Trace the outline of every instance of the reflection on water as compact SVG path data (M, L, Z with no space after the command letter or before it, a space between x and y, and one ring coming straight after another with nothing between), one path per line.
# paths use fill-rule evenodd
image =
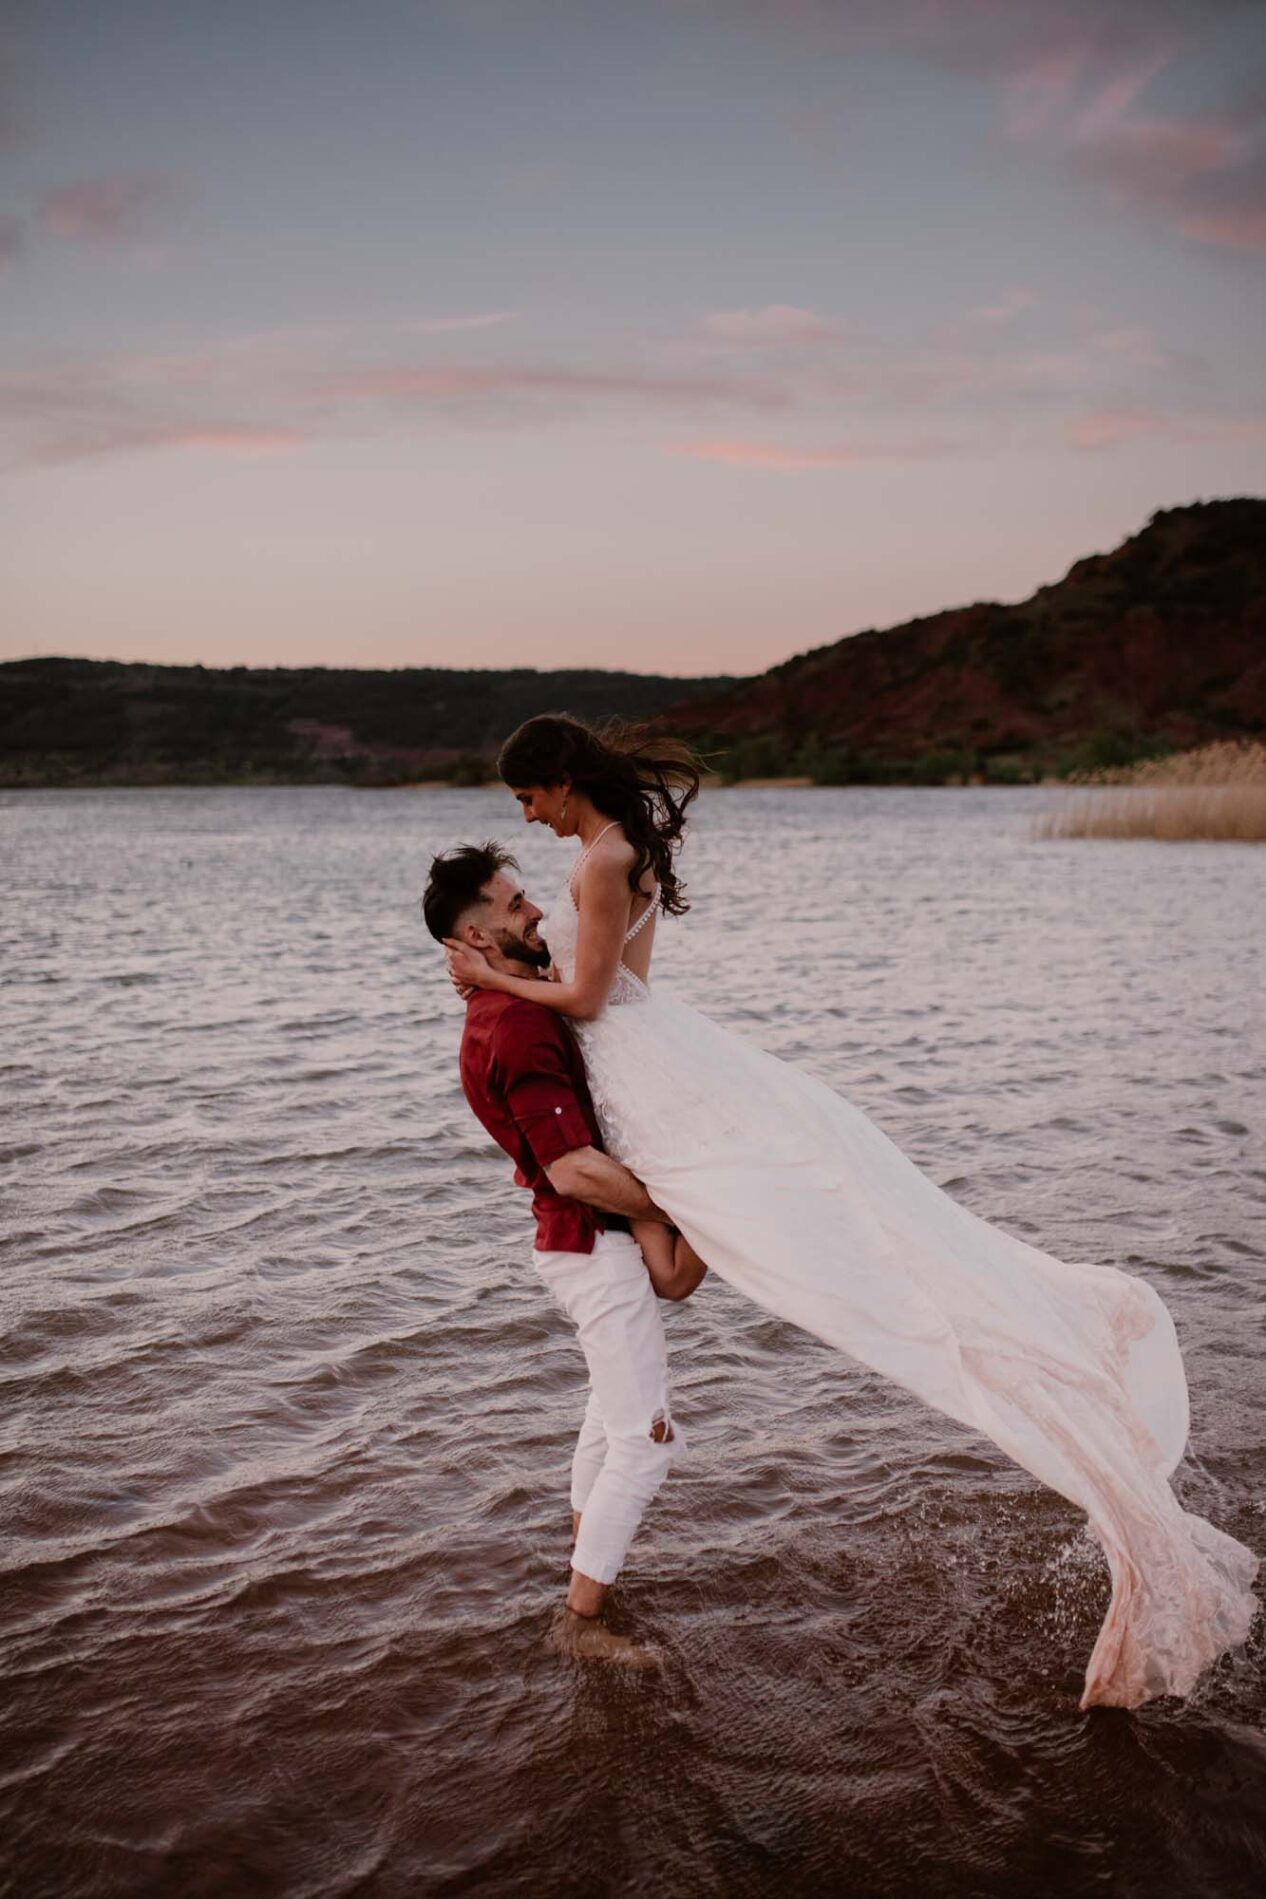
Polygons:
M566 1571L568 1461L584 1376L576 1346L530 1271L527 1205L461 1100L454 1061L460 1021L414 907L433 848L518 829L502 793L302 790L7 795L0 803L5 879L1 1154L5 1209L0 1636L8 1706L0 1779L6 1872L22 1895L547 1893L1250 1894L1266 1882L1266 1754L1261 1639L1212 1670L1191 1702L1080 1716L1079 1680L1106 1601L1106 1575L1073 1510L981 1442L714 1284L668 1318L677 1400L692 1445L645 1524L620 1593L620 1615L667 1652L662 1674L629 1680L558 1661L542 1642ZM1193 1389L1193 1448L1177 1480L1184 1503L1266 1550L1260 1356L1266 1229L1266 1035L1253 1007L1266 922L1266 857L1242 846L1034 843L1044 791L705 793L684 863L695 910L659 933L657 980L850 1095L958 1198L1049 1250L1146 1273L1175 1312ZM570 850L539 832L518 833L528 889L549 895Z

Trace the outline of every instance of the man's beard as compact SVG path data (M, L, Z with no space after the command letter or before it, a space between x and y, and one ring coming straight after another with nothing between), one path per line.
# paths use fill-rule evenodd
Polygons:
M499 932L496 940L501 953L510 960L519 962L533 969L545 970L549 968L552 960L551 953L541 938L533 946L507 929Z

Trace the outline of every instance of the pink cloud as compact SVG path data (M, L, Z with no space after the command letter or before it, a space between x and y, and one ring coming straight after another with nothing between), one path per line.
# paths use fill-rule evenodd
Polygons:
M1112 202L1161 218L1175 231L1200 243L1255 250L1263 247L1266 224L1266 167L1256 149L1266 126L1256 129L1235 116L1218 119L1141 119L1118 127L1111 136L1078 149L1071 157L1082 174L1104 188Z
M1201 176L1225 168L1235 155L1238 135L1233 125L1211 121L1147 118L1116 127L1111 134L1092 142L1084 161L1122 193L1167 198Z
M1144 102L1160 75L1181 69L1212 46L1221 23L1247 12L1253 0L706 0L713 11L730 20L811 44L844 60L874 54L901 57L994 85L1005 133L1106 196L1107 202L1202 244L1254 251L1263 249L1262 219L1266 217L1266 101L1260 87L1198 117L1144 111Z
M324 383L328 394L348 398L442 400L471 397L528 397L538 395L579 398L594 397L625 398L657 404L736 402L765 408L785 406L790 399L785 390L764 381L712 376L675 376L634 369L592 370L540 365L400 365L336 372Z
M764 306L711 313L702 320L702 326L709 335L727 343L759 347L820 342L835 339L839 334L838 327L809 310L789 305L773 304Z
M1075 347L1007 353L999 345L985 349L954 348L913 352L880 360L868 367L863 385L866 396L916 409L956 400L1015 399L1048 401L1065 394L1084 397L1104 380L1105 369L1084 349ZM819 379L825 393L828 380Z
M1079 82L1094 53L1093 43L1083 38L1023 61L1001 81L1005 130L1013 137L1026 139L1042 134L1068 110Z
M402 329L424 334L438 334L473 331L503 325L511 320L515 313L506 311L492 313L442 317L421 320L400 325Z
M1146 325L1107 322L1102 312L1081 312L1070 335L1057 336L1058 307L1048 308L1034 326L1016 323L1037 301L1027 287L1011 286L978 305L973 319L915 341L850 329L849 346L724 353L705 339L669 340L639 361L500 361L403 344L396 328L313 325L191 343L183 350L49 361L0 380L0 423L12 444L10 466L39 465L137 449L192 446L229 453L278 453L309 440L411 434L438 429L515 430L577 418L615 418L624 429L644 415L666 420L667 451L685 457L781 470L839 467L1022 446L1037 423L1046 442L1069 426L1082 447L1123 431L1119 412L1136 410L1159 387L1171 403L1200 365L1164 349ZM758 332L795 331L813 312L763 305ZM767 417L800 413L804 427L779 426L773 442L764 437Z
M178 430L152 436L146 445L222 451L248 456L268 456L289 452L303 445L307 438L301 430L272 430L244 427Z
M972 317L981 322L991 325L1009 324L1036 304L1036 296L1032 290L1018 286L1004 291L996 302L977 306L971 313Z
M249 426L183 426L178 423L151 422L133 415L103 412L64 416L59 423L50 420L31 443L8 458L8 467L33 469L140 451L179 450L224 453L243 458L267 457L291 452L304 445L308 437L298 429L266 429Z
M1200 367L1200 359L1190 354L1180 355L1161 346L1150 327L1142 325L1127 325L1095 332L1089 339L1090 347L1106 362L1123 368L1150 371L1190 369Z
M47 190L38 203L38 219L44 231L56 237L102 248L132 243L152 235L163 214L167 212L177 196L172 182L158 173L132 172L81 180Z
M723 404L756 411L790 407L791 392L764 379L658 373L638 368L573 368L544 365L403 364L345 368L304 343L303 334L283 345L284 331L170 356L124 356L69 363L62 359L0 377L0 422L10 467L44 466L141 448L191 447L246 454L280 453L314 437L366 429L364 405L373 405L368 427L416 427L419 414L473 427L514 427L554 416L632 403L682 415Z
M1183 416L1143 407L1121 407L1087 411L1073 420L1068 429L1068 439L1075 448L1097 450L1118 446L1144 436L1161 437L1188 444L1198 444L1255 440L1266 436L1266 416L1231 417Z
M1073 446L1083 449L1102 449L1135 439L1141 434L1154 433L1162 426L1162 419L1157 414L1126 408L1106 408L1086 412L1074 419L1068 429L1068 437Z
M1171 63L1174 56L1171 48L1165 47L1151 52L1137 65L1127 69L1105 84L1081 111L1076 121L1074 134L1078 139L1091 140L1110 135L1163 69Z
M714 438L664 444L666 452L674 456L744 467L783 472L845 467L885 461L922 461L953 451L950 444L936 441L913 442L898 444L866 444L827 450L799 449L735 438Z
M210 380L201 386L165 376L163 359L119 357L78 360L55 356L36 366L0 375L0 442L4 465L12 469L46 467L141 450L188 449L243 456L275 455L299 448L310 436L309 417L290 412L261 388L226 388Z
M498 368L472 365L434 366L407 366L401 365L340 371L321 379L328 394L340 398L382 398L386 399L439 398L487 394L511 387L510 373Z
M109 374L130 389L214 391L217 395L239 393L244 403L258 401L266 391L296 390L305 374L319 365L328 350L343 340L344 333L333 326L315 323L287 325L220 338L201 347L173 353L135 355L116 361Z
M1259 208L1229 209L1225 211L1187 212L1178 217L1178 227L1181 233L1198 241L1241 250L1266 250L1266 206Z
M1147 111L1144 103L1156 79L1207 37L1219 14L1235 11L1211 1L1205 7L1156 4L1150 24L1143 8L1068 8L1063 39L1029 65L1003 76L1003 96L1009 134L1040 149L1122 209L1159 220L1175 232L1203 243L1246 249L1262 249L1266 209L1266 101L1259 87L1199 116ZM1131 29L1122 36L1102 33L1117 14L1117 25ZM1015 98L1030 102L1024 110L1014 110Z
M1243 0L679 0L679 4L706 5L710 12L734 24L796 39L826 55L908 57L943 69L1001 80L1010 86L1014 110L1039 116L1069 100L1086 74L1108 61L1135 70L1159 50L1207 27L1210 16L1234 13Z
M1262 232L1266 221L1266 103L1259 90L1198 117L1145 111L1141 107L1155 79L1175 62L1180 41L1170 33L1109 77L1090 86L1091 73L1103 71L1104 59L1092 59L1089 43L1063 69L1064 83L1046 88L1047 111L1007 120L1011 134L1048 150L1053 159L1105 194L1109 203L1166 223L1171 230L1202 243L1254 250L1264 247Z

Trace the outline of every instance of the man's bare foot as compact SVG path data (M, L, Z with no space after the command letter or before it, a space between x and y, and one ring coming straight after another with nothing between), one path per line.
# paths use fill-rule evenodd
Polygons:
M653 1668L659 1664L660 1658L658 1651L612 1631L602 1618L583 1616L564 1606L557 1616L550 1632L550 1643L556 1652L576 1659L606 1662L639 1669Z

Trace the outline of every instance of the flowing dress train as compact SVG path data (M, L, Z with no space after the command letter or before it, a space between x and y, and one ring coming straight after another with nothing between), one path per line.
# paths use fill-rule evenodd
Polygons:
M1172 1319L1147 1281L1099 1264L1068 1264L993 1226L951 1199L858 1110L825 1085L718 1026L692 1007L653 993L621 963L607 1006L591 1021L574 1023L607 1149L640 1177L712 1269L764 1309L807 1330L990 1439L1021 1466L1083 1509L1106 1555L1111 1575L1111 1602L1088 1663L1081 1705L1134 1706L1158 1694L1187 1694L1207 1663L1246 1636L1258 1603L1250 1589L1258 1564L1253 1552L1179 1504L1168 1481L1184 1450L1189 1425L1186 1381ZM563 979L574 971L577 914L568 882L542 929Z

